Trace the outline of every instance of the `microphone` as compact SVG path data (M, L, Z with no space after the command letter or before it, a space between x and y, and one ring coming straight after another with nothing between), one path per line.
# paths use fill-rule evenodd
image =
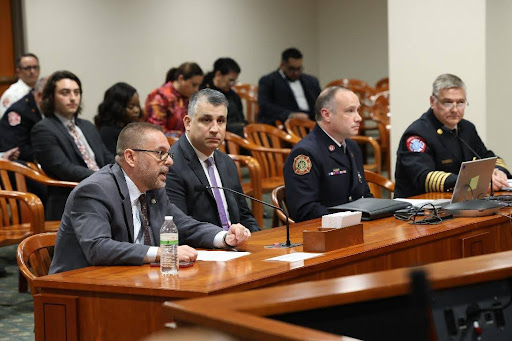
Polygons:
M289 233L289 217L287 213L281 208L265 202L256 198L234 190L230 188L219 186L214 186L196 185L194 188L195 191L200 192L204 192L210 189L219 189L226 190L249 199L278 210L282 212L286 217L286 242L282 243L278 243L271 245L266 246L266 248L289 248L302 245L302 243L291 243Z
M469 149L478 159L482 159L482 158L475 150L470 147L468 143L457 134L455 133L451 130L449 130L452 135L453 135ZM491 189L490 192L490 196L491 198L494 197L494 193L493 182L492 176L491 175L490 185Z

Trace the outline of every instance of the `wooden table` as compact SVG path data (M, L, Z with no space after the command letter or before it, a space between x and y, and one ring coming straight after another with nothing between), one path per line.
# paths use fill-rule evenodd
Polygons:
M302 246L291 249L264 249L265 245L285 241L285 231L282 227L255 233L248 244L240 250L252 252L250 255L228 262L197 262L193 267L180 270L179 279L164 280L160 277L159 269L148 265L140 266L90 267L38 278L33 284L42 291L34 299L36 340L66 340L137 339L160 329L167 320L162 311L162 301L198 297L291 283L331 278L418 265L512 249L512 225L507 218L495 215L488 217L452 219L437 225L413 225L397 220L392 217L364 223L364 243L359 245L326 253L319 257L293 263L271 262L264 259L288 253L302 251ZM292 242L302 241L302 231L315 229L321 224L319 219L292 225L290 234ZM502 210L508 214L510 209Z
M352 340L352 339L302 326L279 321L274 317L301 312L319 315L318 310L366 302L374 302L379 300L408 295L410 291L410 267L385 271L344 277L320 281L315 281L227 294L210 297L170 302L164 303L167 314L179 323L184 322L196 326L201 326L224 332L244 340ZM448 261L425 265L421 268L426 273L431 289L435 291L453 288L450 292L456 295L457 287L465 287L479 283L491 282L510 278L512 274L512 251ZM382 330L382 340L387 331ZM173 334L169 331L169 340Z

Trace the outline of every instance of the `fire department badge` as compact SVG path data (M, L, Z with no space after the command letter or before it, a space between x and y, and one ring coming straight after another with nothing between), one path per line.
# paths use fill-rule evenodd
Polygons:
M332 151L331 152L335 150L335 146L333 145L329 145L328 149L330 150L328 151Z
M419 152L423 153L426 149L426 143L424 139L422 137L418 136L411 136L407 138L406 143L406 144L408 151L413 152Z
M8 114L8 119L10 126L16 126L20 124L21 120L21 116L16 112L13 111Z
M311 171L312 165L311 161L309 157L303 154L299 155L294 158L293 167L294 172L298 175L303 175L308 173Z

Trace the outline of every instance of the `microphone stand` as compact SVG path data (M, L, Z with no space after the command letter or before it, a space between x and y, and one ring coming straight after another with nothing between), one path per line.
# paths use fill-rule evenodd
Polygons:
M207 189L220 189L228 191L244 197L262 204L280 211L285 215L286 219L286 242L282 243L277 243L270 245L265 246L265 248L290 248L302 245L302 243L291 243L290 239L289 224L289 217L287 213L281 208L277 206L272 205L256 198L247 195L241 192L236 191L230 188L218 186L205 186L201 185L195 187L195 191L203 191Z

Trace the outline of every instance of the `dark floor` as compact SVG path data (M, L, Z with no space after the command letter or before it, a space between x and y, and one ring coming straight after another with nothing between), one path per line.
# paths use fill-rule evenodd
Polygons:
M4 267L8 274L4 277L0 277L0 341L34 340L34 335L33 330L34 326L33 315L33 300L30 292L18 294L18 276L19 270L16 261L16 245L0 248L0 267Z

